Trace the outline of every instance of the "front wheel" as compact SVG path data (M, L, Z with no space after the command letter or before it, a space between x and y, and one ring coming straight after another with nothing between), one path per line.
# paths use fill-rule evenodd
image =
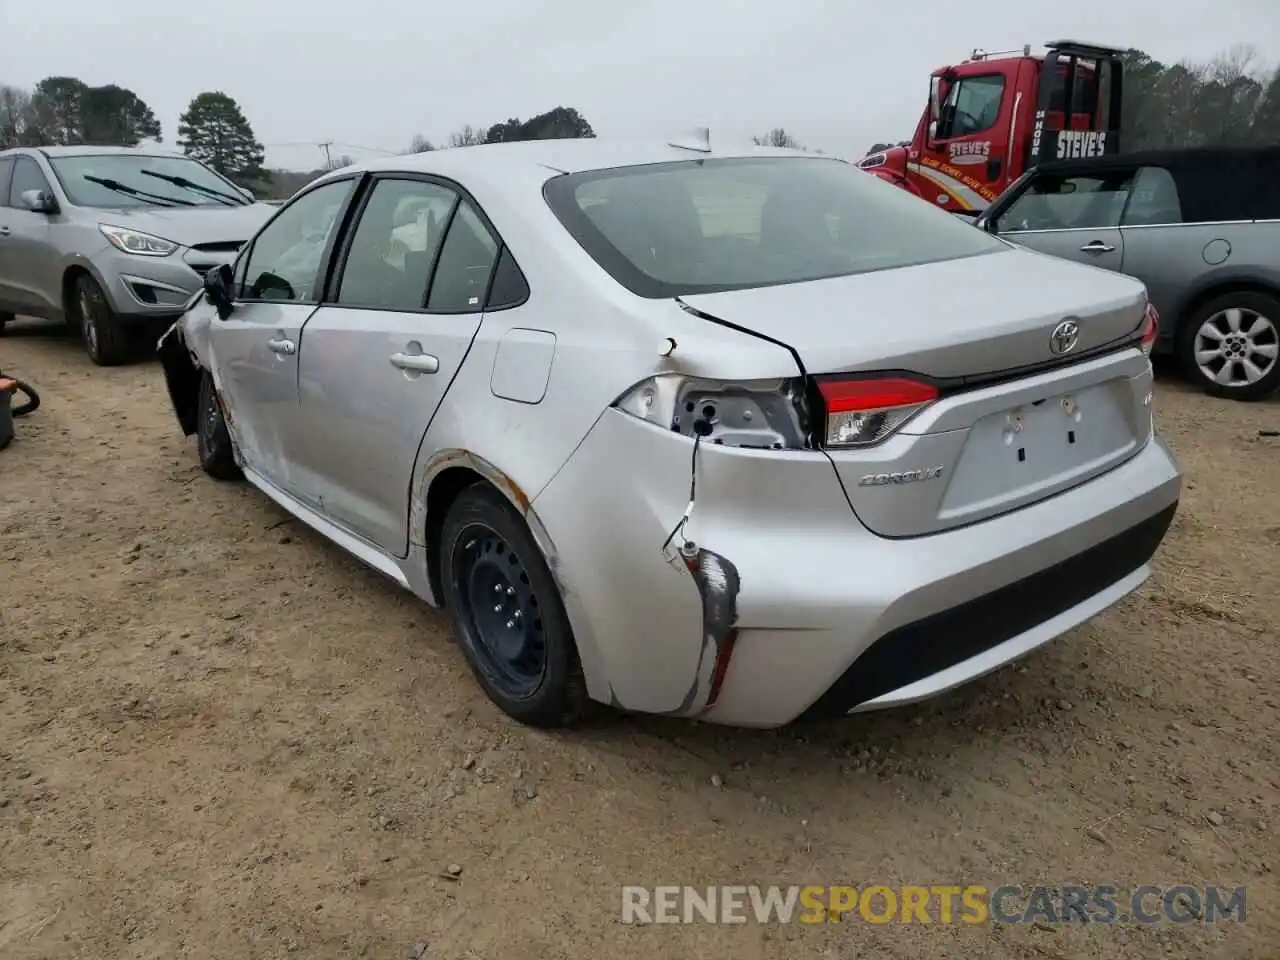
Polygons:
M94 363L101 366L113 366L126 362L130 357L130 343L113 312L105 295L95 280L87 274L81 274L73 283L71 307L87 353Z
M523 519L499 493L479 483L461 492L446 514L440 542L440 566L445 604L450 611L457 637L474 675L490 698L511 718L534 727L570 726L583 717L587 704L585 683L573 635L556 583Z
M235 460L232 442L220 402L210 374L204 370L199 384L197 403L197 446L201 467L208 475L221 480L236 480L242 478L242 473Z
M1247 401L1262 399L1280 387L1280 298L1256 291L1242 291L1222 295L1202 305L1179 329L1178 352L1186 372L1212 396Z

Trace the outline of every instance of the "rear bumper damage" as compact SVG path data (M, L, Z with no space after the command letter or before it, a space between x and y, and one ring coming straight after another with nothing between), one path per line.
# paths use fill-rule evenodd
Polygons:
M533 504L557 546L560 576L592 697L628 709L758 728L912 702L943 692L1007 663L1096 615L1139 586L1149 575L1149 562L1176 510L1181 481L1174 459L1158 439L1103 476L1013 513L932 536L892 540L869 533L853 515L829 460L813 451L757 451L702 444L695 455L689 440L610 410ZM696 496L686 524L672 536L690 501L691 456L697 462Z

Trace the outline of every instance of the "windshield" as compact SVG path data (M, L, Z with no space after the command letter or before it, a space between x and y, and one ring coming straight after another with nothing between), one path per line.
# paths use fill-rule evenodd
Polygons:
M936 262L1005 249L1004 245L965 222L840 160L788 157L691 160L563 175L548 181L543 193L553 212L593 258L632 293L653 298L790 283Z
M223 206L236 202L246 202L235 186L200 163L190 158L123 154L52 157L50 162L70 202L77 206L95 208L127 208L172 205ZM104 186L102 180L111 181L122 187L146 195L142 196ZM193 186L178 186L173 179L188 181Z

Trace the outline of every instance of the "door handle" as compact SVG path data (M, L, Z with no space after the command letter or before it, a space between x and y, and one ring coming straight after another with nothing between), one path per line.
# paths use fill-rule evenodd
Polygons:
M273 339L268 341L269 350L278 355L294 355L296 352L296 346L293 341L286 339Z
M1109 253L1115 251L1115 246L1107 244L1103 241L1097 240L1080 247L1080 252L1093 253Z
M12 233L8 226L0 226L0 236L8 236Z
M402 370L430 374L436 373L439 368L439 361L437 357L429 354L407 354L400 351L391 355L390 360L392 365Z

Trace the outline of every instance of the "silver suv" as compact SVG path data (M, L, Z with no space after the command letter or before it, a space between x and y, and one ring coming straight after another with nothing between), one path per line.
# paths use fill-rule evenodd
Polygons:
M81 335L90 358L100 366L125 362L145 337L153 342L173 321L201 288L202 276L213 267L233 259L240 246L276 211L201 163L183 155L147 149L77 146L0 151L0 329L17 314L63 320Z
M1160 315L1160 335L1155 352L1175 354L1188 374L1212 395L1241 400L1260 400L1280 387L1280 191L1275 174L1280 167L1280 147L1204 148L1148 152L1048 163L1026 174L995 201L977 221L979 227L1027 248L1130 275L1142 281Z

